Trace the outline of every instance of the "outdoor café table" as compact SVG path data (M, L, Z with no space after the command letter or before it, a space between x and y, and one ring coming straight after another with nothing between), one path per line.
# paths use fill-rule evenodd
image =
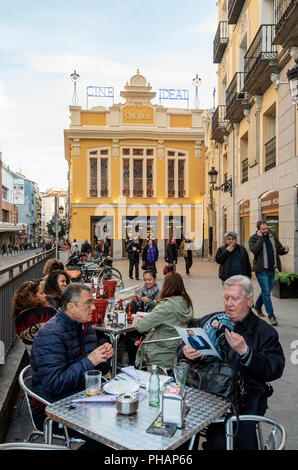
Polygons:
M127 323L123 326L115 327L102 323L104 324L93 324L93 327L97 330L107 333L110 337L111 339L114 352L112 359L112 378L114 378L117 372L117 357L118 341L121 334L124 334L130 332L135 331L135 329L132 325Z
M115 404L93 403L73 403L72 400L85 397L85 391L78 393L54 403L46 407L46 413L48 418L45 422L45 439L48 444L52 442L52 419L90 438L100 442L114 449L121 450L174 450L226 412L230 405L228 401L216 395L186 387L186 403L190 408L185 420L185 426L181 429L177 429L172 437L167 437L145 432L159 414L160 409L149 406L148 395L140 402L137 413L130 415L122 415L117 412Z

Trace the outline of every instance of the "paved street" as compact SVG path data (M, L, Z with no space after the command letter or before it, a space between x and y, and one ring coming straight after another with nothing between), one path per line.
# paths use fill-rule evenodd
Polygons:
M287 449L298 449L298 364L294 365L291 361L291 355L295 349L291 349L291 344L296 340L298 345L298 299L289 299L283 300L272 298L279 323L278 330L286 359L286 367L282 378L273 383L274 393L269 400L269 408L267 415L281 422L286 428L288 435L288 442ZM221 281L217 278L218 265L210 261L206 261L196 258L189 278L185 278L185 286L193 301L196 317L222 309L223 305ZM17 406L6 441L23 440L30 430L30 424L28 414L23 412L21 416L17 416L19 403ZM138 281L128 279L128 260L114 261L114 266L120 269L124 276L125 286L135 285ZM158 261L158 285L162 284L162 269L164 265L164 261ZM184 276L184 260L179 258L177 269ZM255 296L259 293L258 283L254 280Z

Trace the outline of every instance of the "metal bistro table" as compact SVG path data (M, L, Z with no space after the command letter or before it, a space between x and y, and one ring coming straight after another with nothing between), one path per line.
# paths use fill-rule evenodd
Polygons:
M93 327L97 330L107 333L110 337L111 339L114 352L112 359L112 378L114 378L117 372L117 357L118 341L121 334L125 334L129 332L135 331L135 329L132 325L127 323L123 326L115 327L102 323L104 324L93 324Z
M186 387L186 403L191 408L185 419L185 426L181 429L177 429L172 437L168 437L147 433L147 429L156 418L159 412L157 408L150 407L148 401L148 395L139 404L138 412L130 416L122 415L117 412L115 404L85 403L72 403L72 400L84 397L85 391L76 394L47 406L46 413L48 418L45 422L46 444L52 443L52 420L60 423L110 447L117 450L172 450L177 448L226 412L230 405L228 401L218 396L198 390Z

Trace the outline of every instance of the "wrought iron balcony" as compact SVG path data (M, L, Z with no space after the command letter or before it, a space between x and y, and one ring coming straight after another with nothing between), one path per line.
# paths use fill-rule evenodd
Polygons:
M243 6L245 2L245 0L228 0L228 24L236 24L237 22Z
M267 171L276 166L276 137L273 137L272 139L265 144L265 159L264 170Z
M244 183L248 181L248 158L245 158L245 159L241 161L241 182Z
M298 0L276 0L276 17L275 36L272 44L281 45L288 48L298 45Z
M212 116L212 134L211 139L216 141L219 142L223 142L224 138L224 134L226 127L227 122L225 118L226 112L226 106L224 105L219 105Z
M218 27L213 43L213 63L220 63L226 47L228 43L228 22L226 21L220 21Z
M244 86L244 79L245 75L244 72L237 72L234 76L226 92L226 114L225 118L232 122L239 122L243 119L244 115L243 110L247 107L248 97L248 93L242 91Z
M275 25L261 25L253 41L244 57L244 71L245 75L243 91L247 91L251 94L263 94L272 83L270 77L271 73L278 72L277 61L277 46L273 45L272 43L275 33Z

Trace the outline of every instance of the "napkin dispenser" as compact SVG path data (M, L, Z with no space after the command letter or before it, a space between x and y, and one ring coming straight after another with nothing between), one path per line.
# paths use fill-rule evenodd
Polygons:
M171 385L166 386L162 395L162 423L165 425L177 426L178 428L182 428L184 423L185 413L185 389L182 387Z

